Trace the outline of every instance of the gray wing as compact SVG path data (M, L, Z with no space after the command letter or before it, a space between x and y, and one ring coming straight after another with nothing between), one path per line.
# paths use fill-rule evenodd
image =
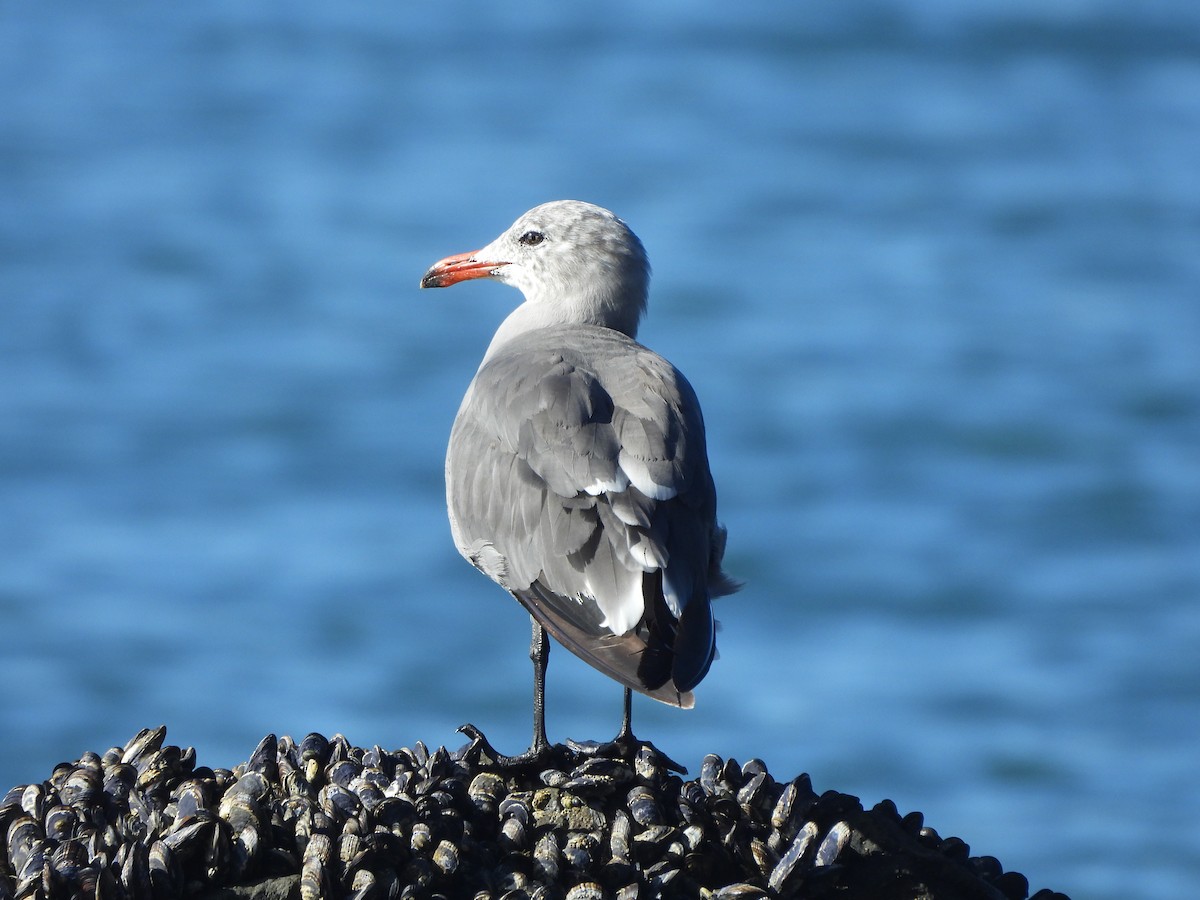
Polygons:
M716 523L716 498L706 456L703 419L693 390L667 361L616 331L588 326L561 326L518 337L485 363L477 374L455 421L447 458L447 492L452 528L461 554L511 592L566 647L619 682L670 704L692 706L691 689L704 677L715 654L715 628L709 599L735 588L720 570L725 534Z

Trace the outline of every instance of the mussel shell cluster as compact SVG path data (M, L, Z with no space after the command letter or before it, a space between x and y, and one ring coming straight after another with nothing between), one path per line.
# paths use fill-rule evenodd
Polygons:
M679 897L748 900L767 897L1026 898L1028 882L990 857L973 857L962 840L939 837L915 812L902 817L889 800L865 811L856 798L830 791L818 796L806 775L778 783L758 759L743 764L709 755L694 780L684 780L650 744L625 753L614 745L560 745L544 768L504 771L473 744L453 753L416 744L396 751L352 746L343 736L264 737L247 762L232 770L197 766L194 750L165 745L162 727L140 731L126 746L59 765L45 782L15 787L0 800L0 900L77 897L140 900L214 896L328 898L559 898L585 900ZM1036 900L1063 896L1042 890Z

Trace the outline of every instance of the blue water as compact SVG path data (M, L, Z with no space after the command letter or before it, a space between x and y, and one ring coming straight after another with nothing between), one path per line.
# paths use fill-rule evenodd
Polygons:
M748 586L720 603L721 655L690 713L639 701L635 725L695 772L704 753L763 758L775 774L898 804L1044 886L1091 898L1192 896L1200 868L1200 202L1200 8L1190 2L955 2L604 4L255 4L215 0L202 4L4 4L0 28L0 788L45 777L56 762L106 748L157 722L210 765L235 765L264 733L344 732L356 744L461 743L454 727L471 719L507 750L528 742L527 620L511 600L457 557L445 523L441 459L455 408L492 332L517 297L496 284L420 293L416 281L434 259L484 244L528 206L578 196L614 208L642 235L656 271L643 339L688 372L704 403L732 570ZM548 718L552 738L607 738L619 724L619 689L560 650L551 659Z

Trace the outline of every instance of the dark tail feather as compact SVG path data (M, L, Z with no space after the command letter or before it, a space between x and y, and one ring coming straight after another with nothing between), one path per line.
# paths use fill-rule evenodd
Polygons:
M675 637L674 617L666 606L662 585L662 571L657 569L643 574L644 627L637 630L646 635L645 648L637 670L638 676L648 687L657 688L670 682L674 658L672 648Z
M715 657L715 638L716 624L713 619L708 595L702 591L697 592L685 606L678 621L667 607L663 590L663 574L660 569L643 575L643 593L646 606L645 621L648 633L648 647L638 674L649 683L654 679L661 683L672 681L680 691L690 691L705 677Z
M672 668L672 679L680 690L691 690L706 676L715 656L715 625L707 595L701 594L692 598L685 606L677 626L677 634L674 646L674 662Z

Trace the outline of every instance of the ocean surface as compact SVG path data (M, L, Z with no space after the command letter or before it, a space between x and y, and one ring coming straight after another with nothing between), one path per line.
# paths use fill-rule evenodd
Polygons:
M945 2L568 4L132 2L5 3L0 10L0 792L157 723L210 767L240 763L265 733L342 732L356 744L460 746L457 725L472 720L503 750L529 741L528 620L511 599L456 555L445 519L441 464L453 414L492 332L519 295L493 283L419 292L418 278L436 258L483 245L530 205L571 196L610 206L642 236L656 271L642 339L687 372L703 402L737 595L719 601L721 655L689 713L638 700L635 728L696 773L704 753L765 760L773 774L921 811L936 830L1075 898L1184 898L1200 883L1200 95L1200 7L1190 0ZM552 740L610 738L620 722L620 689L558 648L550 660L548 722Z

